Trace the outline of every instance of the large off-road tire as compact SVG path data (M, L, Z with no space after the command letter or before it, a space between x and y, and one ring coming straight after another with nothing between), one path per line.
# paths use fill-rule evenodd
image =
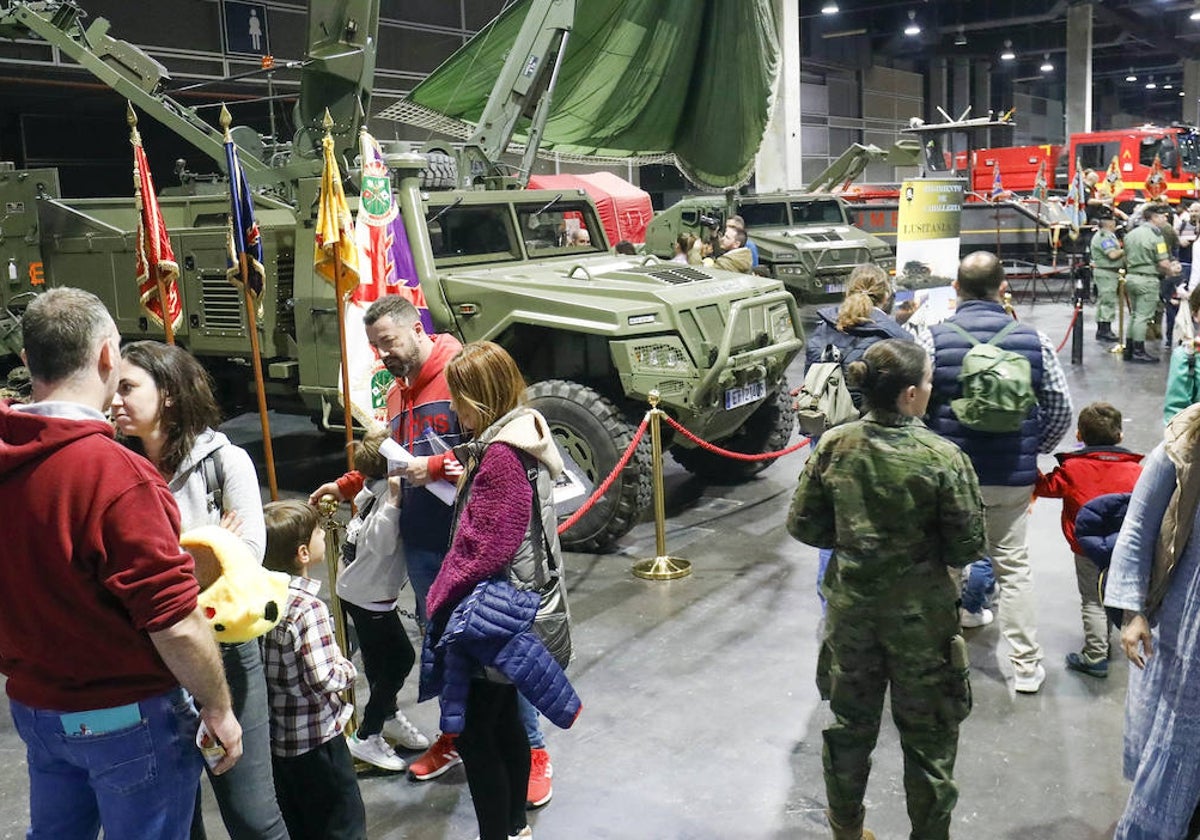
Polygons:
M746 454L759 454L783 449L788 445L795 423L794 409L786 380L781 380L774 394L766 399L737 432L727 438L712 442L724 449ZM671 449L672 455L679 464L696 476L719 483L734 483L747 480L773 464L775 459L760 461L743 461L730 459L697 447L688 449L676 444Z
M431 151L424 154L428 165L420 173L420 185L423 190L445 190L457 188L457 164L455 158L448 154L440 152Z
M610 473L632 440L635 430L613 403L589 387L563 380L544 380L528 388L529 404L544 415L557 442L571 456L594 486L599 486ZM575 525L561 536L563 547L574 551L595 552L604 550L636 524L651 501L651 475L648 437L639 445L630 461L609 490Z

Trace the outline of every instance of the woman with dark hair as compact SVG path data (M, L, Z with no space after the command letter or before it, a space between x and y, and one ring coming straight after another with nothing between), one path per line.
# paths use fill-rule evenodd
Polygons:
M426 610L430 618L421 677L421 699L441 695L443 732L461 729L456 742L463 761L482 840L533 837L526 820L526 798L531 752L518 709L518 690L557 726L570 727L579 711L579 702L562 672L569 657L569 617L564 602L556 615L541 614L538 595L561 583L561 560L552 495L553 482L562 471L562 460L544 417L524 404L525 383L513 358L493 342L473 342L463 347L444 369L453 411L472 440L453 449L465 471L460 481L450 548L429 591ZM488 651L520 650L520 674L480 655ZM528 613L523 630L497 637L490 628L509 627L508 619L521 609ZM487 631L471 623L471 615L483 615L487 604ZM518 639L533 618L533 638ZM482 637L485 644L469 645L468 640Z
M836 719L824 732L823 756L829 820L835 840L872 840L874 834L864 829L863 799L886 690L891 689L892 711L904 753L907 802L913 836L935 840L947 837L958 790L953 780L959 725L971 709L966 646L958 627L958 588L946 567L962 567L979 558L985 551L984 515L979 486L970 460L953 444L926 428L922 420L933 388L929 356L915 343L888 339L875 344L847 368L848 377L861 391L867 412L863 418L828 430L806 463L786 521L790 535L805 543L835 550L822 586L827 602L825 634L817 666L817 685Z
M258 478L251 457L215 428L221 420L208 373L192 355L182 348L153 341L138 341L123 347L121 375L111 412L119 434L130 448L144 455L161 473L179 506L182 530L218 523L240 535L261 563L265 547L265 529ZM288 835L276 801L272 780L267 692L260 650L257 641L220 646L226 675L233 696L234 712L243 729L244 755L233 769L219 777L208 773L226 827L233 840L277 840ZM198 801L191 837L206 837Z
M829 306L817 310L818 322L806 341L805 370L815 363L825 361L840 361L844 372L849 363L861 358L871 345L885 339L914 340L911 334L890 316L895 291L886 272L874 264L864 264L855 267L849 277L844 298L840 306ZM832 552L826 548L818 552L817 588L819 596L824 604L821 586ZM862 394L847 379L848 389L857 408L862 409ZM812 444L814 449L819 438L814 437Z

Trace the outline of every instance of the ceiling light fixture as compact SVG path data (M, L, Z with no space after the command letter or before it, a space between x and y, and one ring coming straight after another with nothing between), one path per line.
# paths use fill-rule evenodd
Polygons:
M965 33L964 28L960 23L954 42L954 46L966 46L968 42Z
M1148 77L1148 80L1145 85L1145 88L1149 90L1153 90L1157 88L1157 84L1153 81L1153 77L1152 75Z
M921 27L916 21L916 12L913 10L908 10L908 17L909 21L904 30L904 34L908 36L915 36L921 33Z
M828 0L823 5L820 12L825 15L831 15L839 13L839 7L837 3L832 0Z
M1189 20L1194 21L1200 21L1200 4L1198 4L1196 8L1191 12L1189 16Z
M1181 98L1182 97L1186 94L1182 90L1178 92L1178 94Z
M1173 89L1173 84L1169 82L1167 82L1162 85L1162 89L1167 90Z
M1004 49L1000 55L1000 59L1004 61L1011 61L1015 59L1016 55L1012 48L1012 44L1011 40L1007 39L1004 42Z
M1045 53L1043 62L1039 69L1041 72L1046 73L1053 72L1055 68L1053 64L1051 63L1049 53Z
M1128 82L1135 82L1139 79L1136 75L1131 72L1130 74L1126 76L1125 81Z

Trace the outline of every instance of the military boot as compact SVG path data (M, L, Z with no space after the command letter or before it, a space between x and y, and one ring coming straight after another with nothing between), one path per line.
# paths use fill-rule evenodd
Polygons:
M1130 360L1137 363L1158 363L1161 359L1146 352L1144 341L1136 341L1131 343L1133 344L1133 351Z
M853 823L847 823L839 824L830 812L826 810L826 815L833 834L834 840L875 840L875 834L868 829L863 828L863 814Z
M1095 337L1096 341L1114 343L1119 341L1119 337L1112 331L1111 322L1097 322L1097 327Z

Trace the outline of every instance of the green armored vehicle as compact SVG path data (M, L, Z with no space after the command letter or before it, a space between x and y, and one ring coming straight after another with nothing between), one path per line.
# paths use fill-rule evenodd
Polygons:
M723 196L700 196L684 199L655 217L647 228L645 251L668 259L679 234L707 235L706 228L723 227L724 219L735 213L744 219L749 237L758 248L760 265L782 282L801 304L817 304L841 299L849 272L858 264L873 263L891 272L896 266L891 248L880 239L849 224L842 200L830 194L795 194L734 195L732 214Z
M467 340L494 339L512 352L531 384L530 401L545 414L558 441L594 486L606 478L631 440L652 389L661 393L661 406L697 436L743 452L768 452L785 446L794 425L784 370L802 347L796 303L775 280L612 255L594 206L584 193L506 189L514 184L495 162L509 135L489 136L494 116L526 113L537 102L536 129L571 25L570 2L534 0L520 34L531 36L509 52L489 103L496 109L457 160L400 151L387 155L418 278L437 329ZM235 136L254 195L267 275L259 333L268 394L273 401L299 400L325 424L339 416L338 327L333 289L312 270L313 237L320 168L315 121L328 102L335 121L335 143L345 159L355 153L361 114L368 111L378 0L349 0L340 4L312 4L309 22L310 43L297 117L300 128L288 154L275 153L267 163L257 136ZM93 290L108 304L125 339L162 337L139 305L133 273L136 219L132 198L64 199L55 170L0 167L0 194L8 213L0 219L0 239L13 268L0 300L8 308L47 285L75 285ZM248 387L249 341L240 290L227 282L228 187L197 181L163 193L160 203L180 267L179 287L186 320L175 336L230 389ZM28 2L0 10L0 36L43 38L88 68L146 114L177 130L215 160L224 160L220 133L160 91L166 70L134 46L110 37L103 18L84 28L79 8L69 3ZM649 446L644 442L605 497L563 537L568 546L582 550L601 549L634 526L650 502ZM672 449L688 470L725 479L749 476L766 464L727 461L677 442ZM591 245L565 245L561 232L570 224L590 231ZM435 191L425 188L438 181L502 188Z

